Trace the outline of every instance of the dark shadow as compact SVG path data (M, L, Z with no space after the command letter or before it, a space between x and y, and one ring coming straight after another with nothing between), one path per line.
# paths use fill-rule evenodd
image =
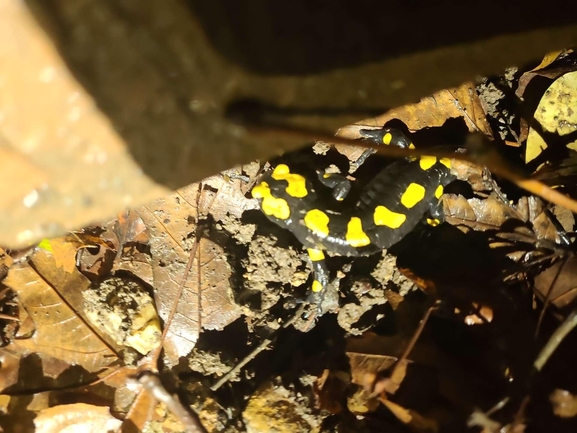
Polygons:
M83 403L106 406L110 406L115 396L115 389L107 385L103 382L99 382L94 385L90 384L97 379L97 374L89 372L80 365L71 365L56 377L46 376L45 370L50 368L49 363L55 361L41 358L38 354L32 354L20 359L18 370L18 379L15 384L6 388L2 393L11 397L6 414L0 414L0 427L2 431L7 433L14 432L34 431L33 421L36 416L36 412L29 410L28 405L33 401L34 395L45 392L49 393L46 407L52 407L64 404Z
M378 108L370 107L328 107L317 106L312 108L290 107L283 107L264 102L257 99L244 98L242 99L234 100L225 107L225 117L230 120L239 124L247 126L262 127L276 127L290 126L292 118L308 117L333 118L341 118L344 116L354 116L358 118L376 117L391 108L383 106Z
M462 46L464 71L473 57L465 56L471 42L496 36L567 24L575 18L570 2L555 9L551 3L515 0L511 2L456 3L445 0L439 3L358 1L340 2L299 0L290 2L251 0L205 2L196 0L139 4L133 1L120 2L108 1L84 3L26 0L26 5L52 41L74 76L92 96L127 145L135 161L156 182L176 188L239 162L242 158L296 145L301 140L278 133L278 142L241 133L221 116L228 109L230 117L244 117L248 98L262 99L267 115L280 119L305 117L313 120L305 126L328 131L409 99L413 100L441 85L439 70L448 83L450 71L442 62L424 70L414 66L415 54L425 54L435 48ZM386 77L378 66L374 71L340 70L333 75L319 76L315 73L401 58L406 59L398 72ZM291 77L267 82L264 75L309 75L301 80ZM284 112L267 105L305 107L306 111ZM409 86L401 90L394 87L405 83ZM244 68L229 67L231 62Z
M323 0L295 0L288 2L261 0L216 1L188 0L189 7L195 13L213 45L221 54L248 69L264 74L306 74L372 62L450 45L456 45L495 36L566 24L575 21L574 6L569 2L545 2L516 0L507 2L492 0L481 2L457 2L446 0L436 2L359 0L352 2L334 2Z

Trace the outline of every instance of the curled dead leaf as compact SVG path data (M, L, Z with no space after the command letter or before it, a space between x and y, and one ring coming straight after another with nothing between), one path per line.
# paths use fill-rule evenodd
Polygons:
M486 119L484 110L475 89L472 83L468 82L458 87L441 90L415 104L410 104L391 110L380 116L358 122L356 124L340 128L336 135L346 138L356 139L361 137L359 130L366 128L380 128L387 122L394 119L398 119L405 123L410 131L417 131L425 128L440 127L450 118L462 118L470 132L480 132L488 137L492 137L492 131Z
M112 433L118 430L121 425L121 421L112 416L108 407L95 406L83 403L76 403L74 404L57 406L45 409L40 411L34 421L36 428L36 433L57 433L64 432L103 433Z

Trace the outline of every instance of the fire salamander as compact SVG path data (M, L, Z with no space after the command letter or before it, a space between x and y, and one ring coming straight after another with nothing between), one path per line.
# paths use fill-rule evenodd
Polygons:
M394 245L415 228L426 215L430 216L429 223L438 224L442 218L442 205L441 198L445 186L456 178L451 172L451 159L433 157L432 155L400 159L387 166L369 182L363 190L355 207L343 212L333 212L322 208L318 203L318 195L311 182L285 164L280 164L272 171L261 176L252 191L252 196L258 200L263 213L276 224L291 231L306 248L313 267L314 278L311 289L313 298L321 294L329 283L329 275L323 250L347 256L370 255ZM372 141L404 148L414 148L413 144L398 130L384 128L376 130L360 130L361 134ZM320 174L319 179L323 185L333 189L333 198L343 200L351 186L343 176Z

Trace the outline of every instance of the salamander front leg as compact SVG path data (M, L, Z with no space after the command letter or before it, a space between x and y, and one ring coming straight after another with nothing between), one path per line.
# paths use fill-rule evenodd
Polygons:
M319 181L324 185L332 189L332 195L335 200L340 201L344 200L347 196L351 189L351 183L345 176L338 174L332 174L319 172L318 175Z
M410 139L404 135L402 131L395 129L382 127L381 129L360 129L359 132L361 136L367 140L379 145L381 144L399 147L405 149L415 149L414 145ZM366 160L370 156L377 152L375 149L368 148L364 150L362 154L353 164L356 168L361 166Z
M377 144L390 145L406 149L414 149L415 147L409 138L404 135L403 132L397 129L387 128L380 129L360 129L359 132L361 136Z

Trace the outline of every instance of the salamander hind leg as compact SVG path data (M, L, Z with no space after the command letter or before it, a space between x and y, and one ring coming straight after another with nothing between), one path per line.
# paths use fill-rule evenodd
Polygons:
M314 303L319 303L321 302L329 282L329 274L328 269L326 266L325 257L322 250L308 248L307 252L311 261L313 272L313 280L310 292L307 301Z
M430 206L426 220L427 224L435 227L439 225L444 221L443 201L441 200L431 202Z

